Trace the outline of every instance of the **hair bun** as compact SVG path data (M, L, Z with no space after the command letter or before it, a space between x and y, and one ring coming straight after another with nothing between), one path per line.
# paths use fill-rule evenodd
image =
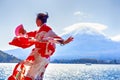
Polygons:
M48 13L47 11L45 15L47 19L49 16L48 17Z
M49 17L47 12L45 13L38 13L37 18L38 19L39 19L43 22L41 23L46 23L47 21L48 16Z

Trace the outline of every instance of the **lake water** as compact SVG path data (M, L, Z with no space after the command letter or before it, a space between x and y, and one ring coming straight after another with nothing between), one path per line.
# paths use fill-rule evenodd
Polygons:
M120 65L106 65L94 64L90 65L80 64L49 64L49 65L45 73L44 80L120 80ZM15 65L14 63L10 64L11 63L0 63L0 80L4 80L11 74L13 69Z

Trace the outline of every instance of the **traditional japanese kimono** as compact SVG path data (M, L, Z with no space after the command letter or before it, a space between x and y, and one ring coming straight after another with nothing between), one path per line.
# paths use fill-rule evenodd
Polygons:
M43 75L47 66L48 66L49 62L50 56L53 55L53 54L55 50L55 44L54 40L51 39L57 38L62 39L54 33L50 27L45 24L43 24L38 31L30 32L27 33L28 38L29 37L33 37L36 41L34 41L34 43L32 41L32 45L34 44L35 46L34 50L33 48L31 54L26 58L27 59L23 61L19 63L18 63L14 69L12 77L14 76L15 80L41 80L43 79ZM31 44L29 44L29 39L26 43L28 42L28 44L27 45L29 46L24 46L26 45L24 43L26 42L20 44L16 42L16 44L21 46L22 47L23 45L23 49L24 48L31 46ZM9 80L13 80L10 76L8 79Z

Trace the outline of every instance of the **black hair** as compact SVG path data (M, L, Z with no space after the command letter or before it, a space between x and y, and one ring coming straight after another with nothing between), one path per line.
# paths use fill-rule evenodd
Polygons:
M43 22L41 23L46 23L47 21L48 16L49 17L47 12L45 13L38 13L37 15L37 19L39 19Z

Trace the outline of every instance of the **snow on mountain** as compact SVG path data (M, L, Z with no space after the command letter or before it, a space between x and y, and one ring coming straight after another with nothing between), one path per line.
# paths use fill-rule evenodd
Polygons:
M54 59L73 59L88 58L105 59L120 59L120 42L113 41L111 38L107 37L107 36L104 32L105 29L107 29L107 26L101 24L95 23L77 23L79 24L75 24L68 27L63 30L65 30L63 34L62 33L62 37L66 39L67 37L72 35L74 37L74 41L69 44L62 46L57 45L56 51L52 57L51 56L52 61ZM10 50L6 51L6 52L15 56L21 59L24 59L30 54L31 48L29 49L25 49L25 50L18 48L20 49Z

